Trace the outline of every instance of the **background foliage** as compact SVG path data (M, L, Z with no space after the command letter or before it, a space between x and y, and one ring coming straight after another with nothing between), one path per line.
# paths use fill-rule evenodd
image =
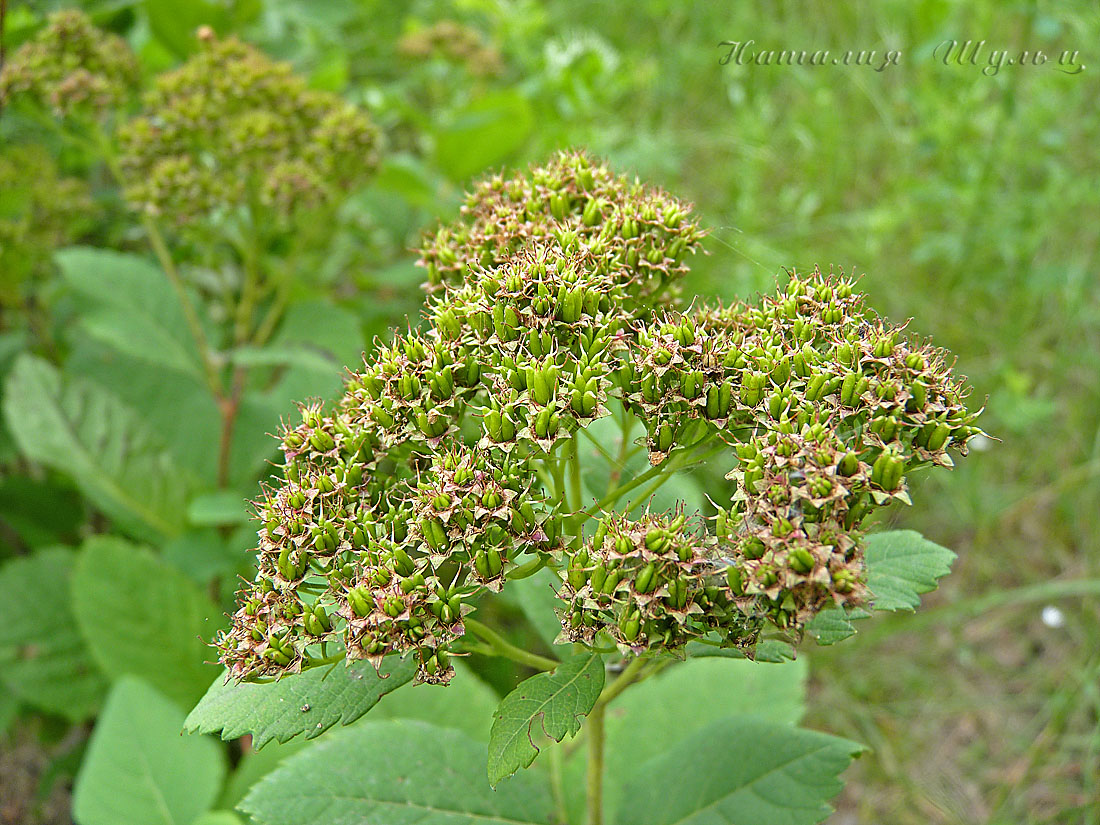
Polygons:
M14 108L0 117L0 362L5 423L0 430L0 619L1 785L12 821L66 821L70 780L86 765L72 804L89 824L106 801L89 789L130 768L102 754L157 752L150 774L192 776L194 794L170 802L171 822L189 822L206 808L229 809L301 739L231 759L199 737L178 738L185 713L218 673L197 640L216 631L252 544L245 506L274 451L270 433L297 398L335 393L341 368L417 306L419 276L406 249L438 218L455 214L463 187L484 169L543 159L554 148L580 145L692 202L712 232L685 288L726 298L769 289L782 267L842 264L863 273L871 304L951 349L990 408L982 426L1003 442L920 488L922 533L959 553L955 574L921 617L875 618L844 646L808 650L810 725L872 747L850 771L837 822L1083 822L1100 817L1100 553L1093 514L1100 505L1100 201L1095 197L1098 67L1091 63L1100 28L1095 4L917 2L840 5L782 2L765 13L744 4L647 0L621 7L579 2L213 2L97 0L79 5L134 46L146 77L174 67L195 50L198 25L236 34L295 66L315 89L332 91L366 108L386 137L378 171L313 228L301 256L272 251L287 279L286 312L266 344L234 353L254 377L241 397L227 459L220 455L223 422L168 281L149 253L143 232L92 155ZM481 678L411 702L399 692L381 700L367 721L414 716L464 729L462 742L486 740L495 695L514 686L518 673L476 658L471 665ZM887 69L719 65L718 41L751 39L762 48L902 49L901 65ZM988 48L1078 50L1087 70L1073 76L1048 67L1005 67L994 76L936 61L933 49L948 38L988 40ZM180 241L183 280L211 323L219 323L241 273ZM38 30L54 3L8 4L5 39L8 54ZM798 709L764 707L773 723L795 721L802 712ZM335 737L325 747L352 755L363 743ZM504 617L536 641L518 606ZM423 735L416 722L394 722L408 740ZM916 526L897 508L890 526ZM216 813L201 821L232 823L234 814ZM485 713L464 713L463 702L484 704ZM729 701L716 683L710 702Z

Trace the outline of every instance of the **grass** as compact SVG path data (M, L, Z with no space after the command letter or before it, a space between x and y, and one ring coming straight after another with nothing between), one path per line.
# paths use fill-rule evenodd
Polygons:
M1086 2L917 0L846 4L785 1L767 5L649 0L613 5L572 0L467 0L459 4L421 1L365 11L352 4L266 4L267 17L244 35L305 68L343 67L350 97L377 105L396 149L420 152L419 130L434 119L436 102L467 94L434 74L419 105L390 105L406 93L406 65L391 59L393 43L412 23L458 16L482 30L502 55L506 73L493 83L522 90L534 108L535 126L512 163L540 160L553 148L580 145L694 202L711 234L685 289L728 299L770 289L784 268L841 265L862 274L873 305L956 353L979 398L989 398L985 428L999 440L961 462L955 472L916 483L913 509L891 512L890 526L912 527L960 553L955 573L918 616L870 620L855 639L832 649L808 649L813 675L810 725L868 743L873 749L852 770L835 822L957 825L1100 823L1100 530L1100 200L1097 189L1100 10ZM721 40L749 40L773 49L902 50L899 64L878 72L866 67L721 66ZM1079 51L1085 71L1071 76L1048 66L1004 67L994 76L937 61L936 47L951 38L986 40L989 49ZM445 203L457 210L457 185L437 187L403 212L383 190L386 219L410 236ZM363 276L367 304L378 316L409 305L407 266ZM1062 610L1063 626L1047 626L1040 613L1049 604ZM150 46L146 62L172 60Z
M1050 581L1097 581L1100 571L1095 514L1100 503L1100 201L1095 194L1095 146L1100 146L1099 75L1092 65L1078 76L1030 66L983 77L976 69L938 64L930 52L946 38L983 38L1004 49L1081 49L1084 64L1100 30L1096 9L1087 4L926 2L865 4L779 3L768 17L750 5L646 3L628 15L605 15L592 4L560 4L553 23L601 36L633 81L612 101L614 117L562 129L556 143L581 142L694 201L713 229L706 259L696 262L690 288L727 297L768 288L782 267L842 264L861 273L874 305L955 352L978 397L988 396L987 429L1001 440L963 461L954 474L917 484L914 512L893 512L894 525L914 527L960 553L955 573L931 600L928 620L871 623L857 639L833 649L809 650L814 674L811 724L867 742L875 749L855 767L835 821L879 823L1071 823L1100 821L1098 797L1100 600L1096 594L1017 600L1018 588ZM718 66L718 41L751 39L771 48L902 49L900 65L878 73L866 68ZM947 606L1002 592L1004 603L967 615ZM1063 610L1064 627L1047 627L1039 615L1048 602Z

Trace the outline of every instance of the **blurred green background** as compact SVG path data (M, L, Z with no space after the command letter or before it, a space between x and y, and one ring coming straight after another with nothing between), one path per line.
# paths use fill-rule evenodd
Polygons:
M464 187L484 171L542 160L556 148L579 146L693 203L711 233L687 280L686 292L729 299L769 290L785 269L835 265L861 274L872 306L950 349L988 407L982 426L995 437L949 473L916 483L914 508L892 511L893 526L911 526L959 553L956 570L918 616L872 620L843 646L806 650L811 672L810 726L865 742L874 749L853 766L834 823L1100 823L1100 527L1100 77L1100 10L1096 3L922 1L865 3L603 2L507 0L440 2L100 0L80 4L99 24L128 38L149 75L170 68L192 52L197 25L235 34L295 66L315 88L334 91L365 107L386 135L379 175L344 202L317 255L296 264L285 338L328 348L330 362L302 366L247 417L250 445L230 488L236 499L252 495L271 432L294 398L334 393L341 363L352 363L374 337L416 315L420 276L409 251L422 231L457 213ZM44 147L62 174L88 180L87 194L49 195L64 231L45 226L19 249L7 244L1 280L34 271L35 288L14 285L0 317L0 374L27 348L141 407L176 459L202 476L217 425L180 412L182 389L105 354L99 342L73 323L82 302L56 273L48 251L58 242L142 249L126 211L89 162L34 121L12 113L0 119L0 212L22 214L47 175L27 175L29 147ZM88 522L70 514L78 495L64 476L30 469L5 433L0 436L0 552L7 555L84 535ZM900 50L897 66L721 65L722 41L750 41L755 49ZM27 763L5 769L37 787L47 808L54 794L39 778L47 761L23 723L7 722L8 751ZM60 3L8 3L4 45L10 55ZM977 65L944 65L937 47L949 39L987 41ZM205 556L209 570L181 569L198 580L249 545L247 524ZM1050 62L982 71L993 49L1045 51ZM197 262L188 272L197 289L216 298L218 274ZM1078 50L1079 73L1058 70L1062 50ZM69 734L55 730L49 747L56 750ZM194 553L169 545L167 559ZM221 524L193 512L191 524Z

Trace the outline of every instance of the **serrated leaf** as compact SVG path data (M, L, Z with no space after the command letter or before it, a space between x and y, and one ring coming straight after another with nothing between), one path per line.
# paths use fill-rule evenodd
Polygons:
M809 669L803 659L783 664L764 664L741 659L705 658L674 665L625 691L608 707L605 724L605 803L609 817L617 810L621 793L641 762L664 753L685 737L731 715L750 715L778 724L795 725L805 712L805 687ZM583 754L578 753L567 765L571 782L583 783Z
M865 555L868 587L873 595L872 604L877 611L915 610L920 604L920 595L936 589L938 579L948 574L957 555L950 550L934 543L912 530L899 530L867 535Z
M407 719L425 721L437 726L455 729L478 741L488 742L493 714L499 702L499 696L471 670L459 661L454 661L456 675L447 685L415 684L407 690L394 691L386 695L372 711L372 719Z
M856 620L867 618L870 614L861 608L847 609L835 605L818 612L806 626L806 631L819 645L826 646L838 643L852 636L857 632L852 622Z
M217 481L219 442L222 421L218 406L203 378L189 374L173 373L167 381L164 368L154 363L121 353L91 338L76 338L66 360L64 374L78 377L103 389L139 415L148 429L154 431L170 452L177 467L195 478L195 483L213 487ZM243 479L233 468L230 484L252 489L256 472ZM233 442L255 434L244 430L247 426L238 415ZM261 436L272 428L261 428Z
M183 372L201 376L201 363L177 296L166 276L159 267L136 255L89 247L72 247L58 251L55 256L64 281L81 297L84 307L82 326L92 337L124 353Z
M147 427L137 414L103 389L79 379L65 380L49 362L25 353L18 358L6 383L3 410L8 426L23 454L32 460L70 475L89 499L128 532L143 538L172 535L181 531L189 480L175 465L159 438Z
M205 737L180 735L183 712L171 701L140 680L125 678L116 683L98 720L75 784L73 799L73 817L82 825L188 825L210 808L222 783L225 768L221 749L214 740Z
M271 741L285 742L302 733L311 740L338 723L347 725L362 717L386 694L410 682L416 673L416 663L410 657L403 660L392 658L385 663L380 676L367 661L354 662L346 667L316 668L269 683L226 682L224 674L213 682L201 700L187 716L185 726L188 731L217 734L228 741L250 733L254 747L259 748Z
M615 821L623 825L736 825L810 825L823 821L833 809L826 803L843 788L838 776L863 749L862 745L825 734L749 717L733 717L713 723L664 753L638 766L622 790L622 801ZM674 793L669 785L669 777L677 777Z
M501 702L495 714L489 744L488 779L493 786L520 769L530 766L539 752L535 739L539 731L559 743L567 736L575 736L587 715L592 709L604 686L604 664L598 654L582 654L562 664L552 672L539 674L524 681Z
M73 552L63 548L48 548L29 556L9 561L0 568L0 625L5 630L0 636L0 681L24 702L73 721L80 721L93 714L107 691L108 684L92 659L77 629L67 595L67 590L73 562Z
M775 638L761 639L752 651L752 661L761 663L780 664L795 660L797 653L795 649L789 642ZM732 647L717 647L696 641L689 642L686 648L688 655L692 658L721 658L741 660L748 660L748 656L742 650Z
M548 788L529 773L512 778L491 791L483 772L484 746L457 732L414 721L369 722L341 732L296 754L255 786L239 807L264 825L331 825L336 822L363 825L525 825L544 825L551 820L551 803Z
M187 576L141 547L113 537L99 536L87 540L78 556L70 584L75 618L93 657L104 671L113 676L138 675L183 707L189 707L202 695L217 669L206 663L214 657L206 642L225 622L219 610Z

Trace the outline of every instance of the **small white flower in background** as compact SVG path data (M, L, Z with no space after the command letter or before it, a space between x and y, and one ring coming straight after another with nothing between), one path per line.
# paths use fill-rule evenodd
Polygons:
M1043 608L1041 615L1042 621L1047 627L1054 628L1060 628L1064 626L1065 622L1065 616L1061 609L1053 605L1049 605Z
M973 450L977 452L981 452L989 450L994 440L980 433L970 439L968 446ZM1057 610L1057 608L1047 608L1050 609ZM1046 615L1044 610L1044 616Z

